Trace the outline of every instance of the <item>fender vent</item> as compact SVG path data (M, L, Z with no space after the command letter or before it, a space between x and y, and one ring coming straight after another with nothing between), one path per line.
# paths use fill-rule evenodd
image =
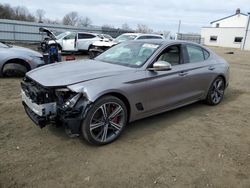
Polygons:
M144 110L142 103L136 103L135 105L137 109L137 110L142 111Z

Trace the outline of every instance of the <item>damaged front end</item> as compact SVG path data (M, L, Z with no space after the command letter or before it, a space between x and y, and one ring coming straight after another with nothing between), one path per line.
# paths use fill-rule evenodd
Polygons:
M64 88L55 88L51 87L47 88L42 86L29 78L25 77L21 84L21 88L22 102L24 106L25 110L27 114L33 122L42 128L49 124L63 125L66 129L66 133L70 136L75 135L80 135L80 130L81 124L91 104L84 93L79 93L73 92L66 87Z

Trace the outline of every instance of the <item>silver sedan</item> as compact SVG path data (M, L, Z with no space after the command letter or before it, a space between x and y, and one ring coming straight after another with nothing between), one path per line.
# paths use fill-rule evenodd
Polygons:
M39 68L28 73L22 84L22 98L25 109L29 117L38 125L42 127L50 123L55 122L64 126L70 136L82 134L88 142L99 145L107 144L118 138L127 123L143 118L167 111L202 100L206 101L210 105L217 105L222 101L225 90L229 82L229 66L227 62L209 49L194 43L179 41L153 40L138 40L122 43L113 47L100 55L93 60L87 60L77 61L73 63L60 63Z
M4 44L0 42L0 76L16 76L23 75L30 70L40 66L44 65L43 56L39 53L30 49L16 46L12 46Z

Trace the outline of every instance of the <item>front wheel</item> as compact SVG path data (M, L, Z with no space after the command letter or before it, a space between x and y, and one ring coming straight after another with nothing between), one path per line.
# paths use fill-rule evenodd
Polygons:
M210 87L206 100L206 102L210 105L215 105L219 104L222 100L224 95L225 87L225 82L223 78L221 77L217 77L213 82Z
M110 143L117 139L120 135L124 129L125 126L127 122L127 110L125 104L119 99L113 96L105 96L96 101L91 108L88 113L82 125L82 134L85 139L90 143L97 145L102 145Z

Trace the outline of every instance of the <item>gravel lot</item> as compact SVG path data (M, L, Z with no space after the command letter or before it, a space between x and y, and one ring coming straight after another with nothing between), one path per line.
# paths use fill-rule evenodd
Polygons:
M237 187L250 187L250 52L244 52L233 49L212 48L219 54L229 61L231 66L231 72L230 85L226 92L224 100L220 105L213 107L205 105L201 102L169 112L132 123L128 125L122 136L114 143L101 147L91 146L83 140L76 138L72 139L66 136L63 129L49 126L42 130L34 125L25 113L20 100L20 79L15 78L11 79L0 78L0 187L106 187L201 187L218 187L222 188ZM229 51L234 51L234 54L224 54Z

